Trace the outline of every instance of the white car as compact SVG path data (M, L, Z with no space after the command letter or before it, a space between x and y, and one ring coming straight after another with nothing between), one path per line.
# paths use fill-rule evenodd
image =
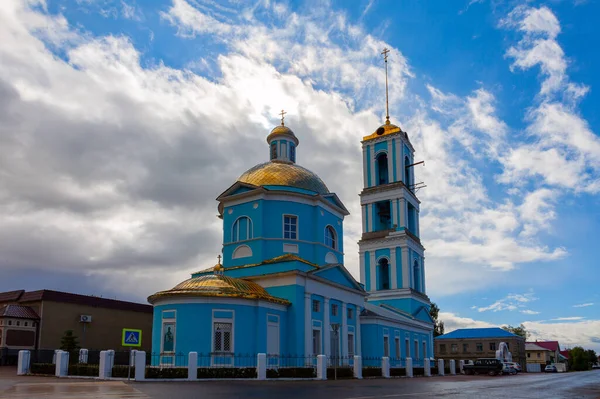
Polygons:
M502 373L505 374L516 375L517 373L517 369L510 363L505 362L504 364L503 362L503 368Z

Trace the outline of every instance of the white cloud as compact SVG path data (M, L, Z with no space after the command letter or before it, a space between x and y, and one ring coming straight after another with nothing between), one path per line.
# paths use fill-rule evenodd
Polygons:
M527 321L523 323L526 328L531 334L531 340L557 340L562 349L580 346L600 352L600 320L580 320L570 319L566 322L533 322Z
M520 311L521 313L529 315L533 315L540 314L540 312L539 311L535 311L527 309L526 310L522 310Z
M578 308L593 306L595 304L593 303L585 303L581 304L573 305L573 307Z
M494 311L492 312L505 311L512 311L517 310L525 306L524 304L532 301L538 300L537 299L532 292L522 294L508 294L505 298L498 300L490 305L484 307L480 307L477 309L479 312ZM533 314L532 311L522 311L522 313Z
M552 321L573 321L580 320L584 319L584 317L578 316L572 316L570 317L562 317L550 319Z
M454 313L450 312L440 312L438 315L438 319L444 322L445 333L453 331L457 329L468 328L478 328L499 327L496 325L492 324L488 322L475 320L470 318L462 317Z

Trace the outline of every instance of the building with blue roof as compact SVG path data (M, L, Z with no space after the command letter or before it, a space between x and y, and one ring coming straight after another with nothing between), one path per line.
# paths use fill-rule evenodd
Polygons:
M434 338L436 358L460 360L475 360L478 358L495 358L501 342L506 343L514 361L519 363L525 368L526 361L525 338L498 327L493 327L489 328L474 328L458 329L443 335Z
M282 119L281 125L274 128L267 137L269 160L247 170L217 198L219 217L223 223L222 253L216 266L197 271L190 278L169 290L158 292L147 299L154 307L152 343L154 363L173 364L178 353L196 352L210 355L212 365L235 365L235 354L267 353L270 359L277 359L278 355L313 356L321 354L350 359L355 355L374 358L389 356L393 365L410 356L417 366L433 355L433 322L429 314L430 302L425 292L424 251L419 239L419 202L415 194L412 167L414 151L406 133L389 121L362 140L365 187L361 194L363 230L360 242L360 283L344 267L344 219L349 213L340 198L314 173L296 163L300 141Z

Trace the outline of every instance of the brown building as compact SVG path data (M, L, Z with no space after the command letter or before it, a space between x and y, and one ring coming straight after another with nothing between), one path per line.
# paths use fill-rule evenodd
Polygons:
M434 349L435 357L447 360L453 359L457 361L462 360L475 360L479 358L496 358L496 352L499 348L501 342L505 342L512 355L513 362L517 362L525 369L526 362L525 339L500 328L475 328L471 329L461 329L439 336L434 339Z
M142 349L150 351L151 341L153 308L149 305L89 296L46 290L27 292L20 290L0 293L0 349L59 349L64 332L71 329L77 338L80 347L90 349L121 349L121 336L123 328L142 329Z

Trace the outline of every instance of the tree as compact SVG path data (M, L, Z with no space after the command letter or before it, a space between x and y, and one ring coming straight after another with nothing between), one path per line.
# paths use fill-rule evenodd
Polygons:
M569 361L571 370L578 371L583 371L589 369L589 355L581 346L576 346L569 351Z
M431 306L429 313L431 317L434 321L434 337L437 337L444 334L444 325L443 321L438 321L439 310L438 306L434 303L432 303Z
M522 337L526 340L529 338L530 334L526 329L524 325L520 324L519 326L514 327L510 325L501 327L503 328L503 329L516 335L518 335Z
M79 346L79 342L77 341L77 337L74 335L72 330L66 330L61 340L61 344L60 349L63 350L70 352L76 351L81 348Z

